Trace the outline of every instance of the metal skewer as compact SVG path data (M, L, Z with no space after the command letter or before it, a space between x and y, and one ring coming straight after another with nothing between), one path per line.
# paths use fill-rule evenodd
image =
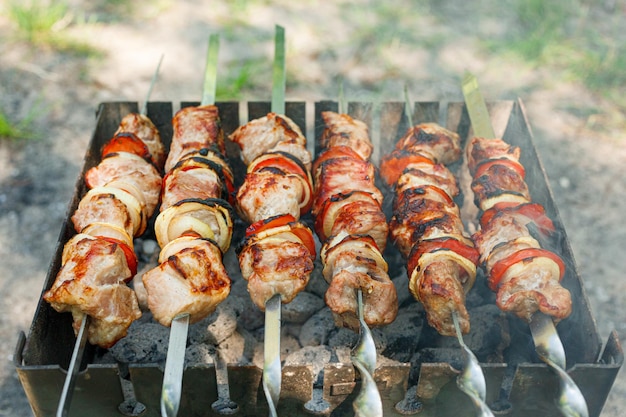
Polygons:
M76 382L82 360L88 337L88 329L90 318L87 314L84 314L82 318L68 369L57 410L56 417L66 417L69 413L70 408Z
M361 375L361 389L359 394L353 403L353 407L356 417L383 417L382 400L373 376L376 366L376 357L377 355L374 341L371 333L364 319L364 311L362 290L360 288L357 292L357 304L360 327L359 341L352 351L352 361L359 371Z
M161 64L163 60L164 55L162 54L152 78L151 82L149 86L148 92L144 101L141 108L140 113L143 115L147 115L147 107L152 91L157 79Z
M457 379L457 385L459 389L469 396L478 411L480 417L493 417L493 413L487 405L485 400L486 396L486 384L484 375L477 359L473 353L464 342L459 323L458 313L454 312L452 316L457 338L465 354L466 360L463 370Z
M171 325L162 389L161 400L161 413L162 417L176 417L178 413L182 391L182 380L184 369L185 354L189 323L189 313L182 313L174 318ZM214 34L210 36L207 57L201 105L214 104L215 100L217 77L217 60L219 48L219 36Z
M282 372L280 356L281 312L281 294L276 294L266 302L265 309L264 359L263 377L262 381L263 387L271 417L277 417L277 406L280 395L282 380ZM285 32L283 27L276 25L275 30L275 52L273 68L273 81L271 111L278 114L285 114L285 88L286 84L285 47Z
M568 417L588 417L588 410L586 402L580 390L565 370L566 366L566 360L563 346L553 321L550 317L538 311L532 317L529 324L537 355L555 372L559 379L560 393L556 403L563 416ZM496 138L495 134L492 126L485 102L480 92L476 77L467 72L463 80L462 88L466 105L472 126L475 135L485 138Z

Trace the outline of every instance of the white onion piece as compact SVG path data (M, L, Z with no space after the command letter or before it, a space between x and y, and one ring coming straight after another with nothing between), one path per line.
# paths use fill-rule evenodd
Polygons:
M81 233L96 237L101 236L115 239L120 241L124 243L132 249L134 248L133 243L133 239L125 230L121 228L108 223L99 222L95 222L90 224L81 230Z
M409 288L414 296L417 298L419 284L422 275L425 270L432 262L439 261L443 258L446 258L456 262L462 267L464 268L468 275L468 279L463 283L462 283L465 294L471 289L474 284L476 276L476 266L473 262L451 250L440 250L433 252L425 253L421 255L417 265L411 273L411 276L409 282Z
M111 194L124 203L128 210L133 226L133 230L134 236L139 236L144 232L147 225L147 220L144 215L141 204L134 196L127 191L114 187L102 186L104 187L95 187L88 191L84 198L90 198L93 196L103 194Z

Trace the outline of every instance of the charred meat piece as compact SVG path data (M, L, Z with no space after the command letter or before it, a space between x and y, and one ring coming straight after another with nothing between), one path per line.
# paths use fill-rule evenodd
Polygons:
M306 147L306 139L298 125L286 116L274 113L270 113L265 116L251 121L235 130L230 136L231 140L240 146L241 152L241 158L246 165L250 165L256 158L266 153L277 151L281 151L286 152L296 157L310 170L311 156Z
M238 252L239 263L243 277L248 281L248 289L252 300L258 308L264 311L266 302L276 294L280 294L282 303L289 303L305 288L309 280L310 274L313 270L313 262L316 256L315 245L310 229L290 215L280 215L254 223L247 229L246 236Z
M148 305L156 320L164 326L170 326L172 321L177 315L185 313L190 314L190 323L196 322L212 313L215 309L229 294L231 281L222 263L222 253L218 247L209 240L187 236L184 236L169 243L170 247L163 248L159 266L145 273L142 278L144 286L149 295L148 300Z
M101 161L97 166L90 169L85 173L85 182L89 188L105 186L112 181L121 181L129 183L142 192L146 205L147 214L152 214L159 203L162 183L162 178L156 167L135 154L124 152L110 154Z
M334 314L335 320L338 325L355 330L359 329L359 321L357 313L357 290L361 290L363 295L364 315L365 322L371 327L386 325L392 322L395 318L398 310L397 293L394 285L388 275L388 266L376 244L370 236L362 235L350 235L345 232L340 232L325 243L321 252L321 258L324 265L323 275L329 285L325 298L326 303Z
M127 261L127 254L121 244L107 239L77 233L64 247L62 265L51 288L45 292L43 297L57 312L72 312L74 327L76 332L85 313L93 318L87 332L89 343L106 348L110 347L127 334L128 328L132 322L141 316L135 292L124 283L133 277Z
M320 141L322 148L331 148L339 146L346 146L353 150L364 160L369 160L371 156L373 148L369 137L368 126L363 122L353 118L348 114L325 111L321 115L325 125Z
M219 115L218 108L213 105L204 105L206 106L186 107L178 111L174 116L172 121L173 131L172 141L169 153L165 163L165 171L168 172L186 155L192 152L196 152L201 149L210 148L215 145L221 154L225 154L225 149L224 136Z
M165 161L165 150L158 130L151 120L145 115L137 113L128 113L121 121L115 135L126 132L136 135L147 147L150 153L151 160L157 169L162 172Z

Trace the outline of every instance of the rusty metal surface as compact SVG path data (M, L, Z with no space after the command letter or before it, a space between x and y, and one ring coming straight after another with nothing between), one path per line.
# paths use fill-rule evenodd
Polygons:
M559 232L551 244L558 250L569 268L562 282L577 302L570 317L556 327L565 347L569 374L581 389L588 403L590 415L598 417L623 361L623 350L614 332L603 349L576 264L540 159L532 142L532 134L521 101L488 102L488 107L496 134L508 142L522 148L522 162L526 167L528 185L534 200L544 206ZM54 415L74 341L70 315L56 313L46 302L39 302L27 338L22 336L15 350L14 361L19 378L37 417ZM530 415L559 416L552 399L559 385L554 375L534 354L532 340L525 324L510 320L511 346L527 346L528 350L507 354L508 363L481 363L487 383L487 400L501 415L516 416ZM469 400L456 386L455 379L458 372L450 363L419 363L419 369L411 369L410 364L378 367L374 375L382 397L385 416L399 416L411 413L421 416L447 416L464 415L472 408ZM128 399L128 385L133 386L135 399L145 406L143 416L158 416L161 384L163 373L158 364L130 364L122 371L118 365L101 365L90 363L94 356L102 353L91 347L86 353L76 387L71 416L107 416L139 415L121 411L117 408ZM360 382L352 364L326 364L323 387L314 386L312 371L308 366L283 368L283 388L279 405L279 415L300 416L318 415L337 416L352 416L352 401L359 391ZM375 163L407 128L403 102L391 103L349 103L349 112L362 118L368 123L375 148L373 156ZM214 416L211 403L218 399L214 365L198 365L184 370L181 416ZM81 174L97 163L101 146L111 137L123 115L138 108L137 103L116 103L102 103L97 111L96 125L74 196L68 207L68 214L73 212L85 190ZM267 409L261 385L261 370L253 366L229 366L230 394L239 407L238 416L264 415ZM471 134L469 119L463 103L417 102L413 112L413 122L435 121L459 133L464 140ZM320 111L337 109L337 102L325 101L316 103L288 102L285 110L308 136L317 138L322 127ZM229 102L219 104L225 134L230 133L243 121L266 115L270 108L270 102L251 102L246 105ZM150 102L147 114L158 126L167 147L171 138L171 118L178 105L167 102ZM61 230L55 256L50 266L42 292L51 287L60 265L61 249L73 233L67 219ZM243 173L236 145L227 142L227 148L235 172ZM326 406L313 411L307 405L318 393ZM190 102L179 104L185 106L199 104ZM316 142L310 139L312 152Z

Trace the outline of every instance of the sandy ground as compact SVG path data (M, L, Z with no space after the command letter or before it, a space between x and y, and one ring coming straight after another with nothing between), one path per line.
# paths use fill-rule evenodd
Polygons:
M450 1L427 8L426 2L396 1L393 7L370 9L367 1L330 3L318 8L315 2L238 2L162 1L149 6L137 6L123 17L113 18L88 2L74 1L77 10L108 22L74 27L69 32L104 51L104 58L87 60L31 47L14 38L14 28L4 12L0 13L0 100L3 108L11 117L22 118L35 109L35 126L42 134L39 140L20 142L0 142L0 342L0 416L26 417L33 415L11 362L18 332L28 330L87 144L95 125L94 113L99 102L121 100L142 101L161 53L165 58L151 99L176 102L199 99L208 35L222 33L220 60L226 70L219 75L232 81L241 70L243 58L257 62L248 75L249 81L270 86L274 24L285 26L288 40L288 100L336 99L339 79L344 81L344 95L350 100L403 100L403 89L406 84L414 100L461 101L460 81L465 70L472 71L479 79L485 96L490 100L523 98L539 153L545 165L559 210L570 239L603 342L614 329L623 341L626 337L626 291L624 246L626 227L622 215L626 210L626 142L616 118L620 111L576 84L560 79L559 74L526 66L512 59L483 54L478 39L503 33L515 17L496 18L498 1L482 1L478 9L468 9L464 1ZM623 414L626 397L626 375L621 371L608 399L601 417L616 417ZM239 96L223 99L264 100L270 97L270 87L244 89ZM598 23L608 16L624 21L619 2L610 2L598 11Z

